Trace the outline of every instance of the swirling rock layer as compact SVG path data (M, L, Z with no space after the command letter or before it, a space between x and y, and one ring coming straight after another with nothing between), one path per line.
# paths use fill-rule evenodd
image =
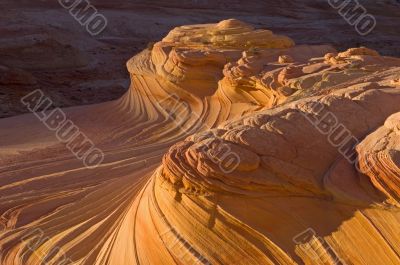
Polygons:
M267 30L256 30L249 24L233 19L214 24L177 27L161 41L129 60L127 66L131 79L131 88L121 99L107 103L66 109L65 114L106 154L103 163L94 169L85 168L33 114L25 115L0 121L0 230L0 263L8 265L43 264L297 264L400 264L399 225L400 221L399 140L400 88L397 81L400 68L400 59L380 56L377 52L364 47L354 48L339 53L329 45L319 46L297 45L288 37L277 35Z

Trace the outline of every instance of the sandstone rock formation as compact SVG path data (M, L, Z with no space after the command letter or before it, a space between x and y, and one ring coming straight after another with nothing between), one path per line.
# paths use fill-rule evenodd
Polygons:
M10 265L41 264L173 264L332 264L395 265L400 263L399 231L400 215L400 145L399 141L400 113L399 58L381 56L374 50L362 47L339 52L329 45L296 45L290 38L255 28L241 21L230 19L214 24L185 26L174 29L160 42L130 59L126 64L131 78L131 88L121 99L101 104L65 109L66 116L80 128L106 156L100 166L89 170L57 140L56 132L47 129L31 114L0 121L0 215L0 263ZM29 128L29 135L19 128Z
M338 51L363 45L376 50L383 55L400 56L400 52L397 48L400 44L400 35L397 31L396 19L400 14L400 3L395 0L365 0L361 3L368 13L373 15L379 22L371 34L364 36L358 34L354 27L348 24L329 1L304 0L300 1L271 1L251 0L245 2L238 0L199 0L193 1L171 0L118 0L108 1L104 0L78 1L62 1L44 0L38 1L16 0L1 0L0 8L8 11L0 14L0 64L33 73L38 82L38 86L51 96L57 106L64 107L100 103L120 98L129 87L129 77L124 64L128 58L146 48L149 43L162 39L174 26L215 22L231 17L235 17L252 24L256 29L264 28L289 36L299 44L332 44ZM21 85L0 85L0 111L0 118L27 113L27 109L19 102L19 91L27 93L38 88ZM92 36L86 31L85 22L92 10L85 5L93 5L108 21L108 26L99 36ZM62 4L80 3L79 7L73 10L63 9ZM356 1L335 1L336 4L347 3L350 8ZM70 12L79 17L83 16L85 21L78 22ZM347 16L353 16L354 12L348 12Z

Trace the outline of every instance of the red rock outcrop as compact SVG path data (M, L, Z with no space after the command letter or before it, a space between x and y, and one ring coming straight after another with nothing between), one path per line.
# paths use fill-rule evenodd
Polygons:
M46 129L37 117L48 117L49 112L25 115L0 121L0 230L0 263L9 265L77 263L84 264L324 264L396 265L400 263L399 210L399 138L400 88L396 82L400 67L400 59L382 56L367 48L353 48L339 53L329 45L295 45L290 38L274 34L268 30L258 30L243 22L231 19L214 24L177 27L161 41L129 60L127 66L131 79L131 88L121 99L101 104L65 109L65 114L104 154L104 160L98 167L87 169L79 159L70 153L55 131Z

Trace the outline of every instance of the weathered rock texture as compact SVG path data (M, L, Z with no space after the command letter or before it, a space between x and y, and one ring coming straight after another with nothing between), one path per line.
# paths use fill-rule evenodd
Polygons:
M341 13L356 20L364 10L360 7L353 9L359 1L271 0L225 0L116 0L66 1L42 0L38 1L18 0L1 0L0 9L8 11L0 13L0 64L12 68L17 68L28 72L34 76L37 81L37 86L28 86L17 84L0 84L0 119L29 112L19 101L21 93L26 94L39 87L52 98L56 106L66 107L99 103L117 99L125 93L129 86L129 80L124 63L133 55L146 48L148 43L160 40L175 26L215 22L232 17L251 23L258 29L265 28L289 36L299 44L330 44L339 50L365 45L376 50L383 55L400 56L400 36L397 25L400 14L400 3L396 0L363 0L361 4L367 13L373 15L378 23L372 32L366 36L359 35L353 26L348 24L330 3L346 6ZM107 17L108 25L100 35L93 36L71 15L70 11L79 17L84 16L83 24L93 11L88 5L93 5L99 13ZM70 6L74 3L81 3L73 10L64 9L61 4Z
M105 161L97 168L87 169L31 114L0 121L0 209L2 229L0 233L0 263L10 265L40 264L44 257L46 264L57 264L67 258L78 264L328 264L396 265L400 263L400 141L400 88L399 83L400 59L382 56L371 48L359 47L340 52L328 45L296 45L290 38L255 28L241 21L230 19L213 24L176 27L160 42L129 60L127 66L131 79L131 88L120 100L100 104L66 109L66 114L105 154ZM29 128L29 135L22 129Z

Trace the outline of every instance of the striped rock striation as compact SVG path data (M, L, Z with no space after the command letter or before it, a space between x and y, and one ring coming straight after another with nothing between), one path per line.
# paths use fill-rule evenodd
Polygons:
M51 111L45 111L0 120L0 264L12 265L65 264L283 264L314 264L396 265L400 263L400 168L400 114L399 58L385 57L366 47L359 47L340 52L328 45L296 45L290 38L255 28L241 21L231 19L215 24L184 26L174 29L161 41L130 59L126 64L131 77L131 88L120 100L105 103L64 109L65 116L104 153L104 160L98 167L88 168L65 147L74 146L79 149L79 143L60 141L59 135L66 134L64 125L45 127L52 119Z

